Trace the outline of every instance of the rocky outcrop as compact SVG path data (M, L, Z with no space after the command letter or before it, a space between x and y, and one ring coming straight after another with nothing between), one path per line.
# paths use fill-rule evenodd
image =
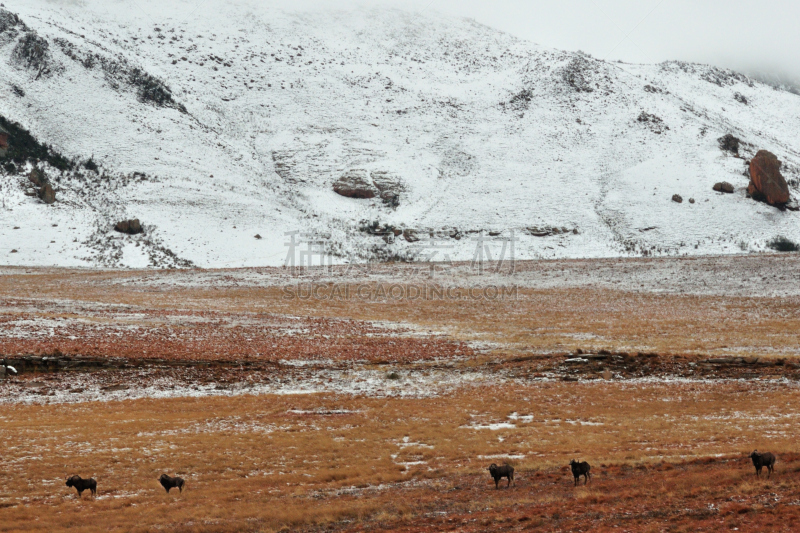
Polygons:
M333 189L338 194L349 198L364 199L374 198L380 194L379 190L371 181L369 174L366 170L357 169L351 170L339 178L334 184Z
M48 179L45 173L37 168L33 168L27 177L34 186L33 194L26 192L26 195L31 196L36 196L46 204L53 204L56 200L55 192Z
M750 162L750 173L751 181L748 187L748 192L754 199L762 201L774 206L782 206L789 202L790 198L788 185L780 171L781 163L775 155L768 151L761 149Z
M400 193L405 191L405 186L402 180L396 175L392 173L384 171L373 171L371 174L372 181L375 186L380 192L380 198L388 205L395 207L399 206Z
M734 192L734 186L727 182L718 182L713 186L713 190L718 192L727 193L729 194Z
M132 220L120 221L114 226L114 230L118 232L127 234L132 235L143 233L143 229L141 226L139 219L130 219Z
M55 192L50 184L46 183L44 186L39 189L38 196L45 204L52 204L56 202Z
M406 190L403 181L395 174L385 171L373 171L369 174L366 170L355 169L347 172L334 183L333 188L336 193L349 198L368 199L379 197L389 206L396 208L399 204L400 194Z

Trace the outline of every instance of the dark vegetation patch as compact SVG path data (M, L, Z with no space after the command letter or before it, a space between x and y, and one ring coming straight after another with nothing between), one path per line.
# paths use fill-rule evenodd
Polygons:
M137 93L138 97L141 102L149 102L161 107L169 107L177 109L183 113L187 113L185 107L174 100L170 89L163 81L138 68L131 69L128 79L131 85L137 88Z
M46 162L55 168L64 171L75 168L75 162L63 156L54 150L48 145L40 142L26 129L17 123L0 116L0 127L9 133L9 148L5 157L0 158L4 163L13 162L18 166L28 162Z
M97 53L87 52L78 48L71 42L61 37L54 40L65 55L89 70L99 68L103 73L107 82L113 89L118 90L124 86L128 86L135 90L140 102L149 103L161 107L173 108L183 113L187 112L185 106L177 102L174 98L170 88L164 81L129 63L125 60L113 59Z
M15 36L17 30L24 31L28 29L17 15L9 11L0 8L0 35L11 37Z
M731 134L726 134L726 135L718 139L718 142L721 150L729 152L736 155L739 155L740 139Z
M563 80L573 89L578 92L593 92L596 88L592 86L591 77L592 65L589 59L579 54L571 60L565 68L563 72Z
M660 65L662 70L674 72L679 71L690 74L697 75L703 80L721 87L732 86L741 83L751 87L755 85L753 80L743 74L727 69L722 69L710 66L680 61L668 61Z
M642 111L636 120L641 124L645 125L654 133L661 134L671 129L665 124L661 118L653 114Z
M766 244L770 249L781 252L795 252L800 251L800 246L796 243L783 236L778 236L773 239Z
M528 109L533 96L531 89L524 89L516 94L507 102L502 102L501 105L505 110L524 111Z
M49 43L44 39L40 37L32 30L23 34L12 51L12 60L17 64L27 69L37 71L36 78L50 74L52 70L51 68L52 60L49 49Z
M84 162L83 165L87 170L94 172L98 172L98 165L94 162L93 158L90 158L90 159Z

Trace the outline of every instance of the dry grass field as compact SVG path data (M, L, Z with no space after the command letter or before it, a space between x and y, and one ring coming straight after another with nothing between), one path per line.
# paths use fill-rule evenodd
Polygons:
M629 531L681 531L729 528L779 530L800 517L800 455L794 454L800 395L796 388L767 383L625 385L601 382L584 384L550 383L532 387L484 387L431 399L383 399L320 395L166 399L16 407L2 416L4 472L0 529L7 531L51 531L65 527L94 531L150 531L162 527L175 531L364 530L445 530L530 529L585 531L619 527ZM746 455L753 447L777 451L780 459L772 479L757 479ZM485 469L489 463L507 460L517 469L516 484L496 491ZM99 496L80 499L62 481L73 472L97 477ZM593 464L594 477L589 485L576 488L565 466L573 456ZM156 481L163 471L187 479L186 492L166 494Z
M65 357L77 361L84 357L129 361L105 368L24 373L0 385L3 482L0 486L0 531L516 531L794 531L800 520L800 454L796 442L800 403L800 308L798 298L621 288L598 284L549 288L520 286L516 298L492 301L463 299L419 300L287 299L285 287L293 281L274 273L253 284L251 271L216 273L156 273L5 269L0 277L0 353L11 358ZM758 479L747 455L756 448L779 456L773 477ZM98 496L80 498L63 482L71 473L98 479ZM486 468L507 461L516 468L516 484L496 490ZM575 488L567 465L571 457L592 463L592 482ZM162 472L186 478L187 490L166 494L156 480ZM584 353L611 352L596 359L581 359ZM395 282L372 278L371 287Z

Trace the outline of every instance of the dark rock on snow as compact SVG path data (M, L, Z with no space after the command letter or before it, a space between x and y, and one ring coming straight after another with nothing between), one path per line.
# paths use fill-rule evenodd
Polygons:
M733 193L734 189L733 185L727 182L718 182L713 186L713 190L718 192L727 193Z
M683 202L683 198L679 195L678 194L674 194L672 197L672 201L677 203L681 203Z
M143 233L143 229L141 226L139 219L130 219L132 220L121 221L116 224L114 228L115 231L132 235Z

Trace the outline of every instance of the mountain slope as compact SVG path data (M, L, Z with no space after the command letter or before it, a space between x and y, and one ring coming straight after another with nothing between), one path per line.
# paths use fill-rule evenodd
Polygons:
M321 233L338 261L425 255L424 242L371 234L366 228L405 230L412 240L432 233L444 246L432 258L472 259L479 231L515 238L516 258L589 257L637 254L709 254L758 250L778 234L800 241L799 215L745 199L745 161L759 149L770 149L782 160L795 195L800 172L800 97L728 71L690 64L634 65L602 62L585 55L546 49L466 20L388 10L289 14L245 4L234 6L214 0L202 4L141 2L136 5L90 1L79 4L28 0L5 7L20 17L0 24L0 113L78 163L91 159L100 170L50 171L60 200L50 207L25 194L24 177L6 172L0 179L0 263L131 266L232 266L281 264L287 256L288 231ZM387 174L404 186L396 209L377 199L350 199L333 193L333 182L354 168ZM135 216L146 226L143 237L114 233L113 223ZM720 150L717 139L728 132L742 139L741 159ZM733 196L712 192L713 183L725 180L737 186ZM676 193L696 203L670 201Z

